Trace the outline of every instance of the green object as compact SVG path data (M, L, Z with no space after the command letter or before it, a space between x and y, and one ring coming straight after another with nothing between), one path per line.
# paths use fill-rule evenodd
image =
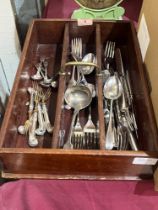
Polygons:
M74 10L74 11L71 17L73 19L100 19L113 20L117 20L122 19L122 17L125 11L123 7L117 6L123 1L121 0L107 0L101 1L102 4L97 3L93 0L89 1L81 0L75 0L77 4L79 4L81 8L77 10ZM107 6L110 5L110 7L102 8L100 7L105 6ZM88 5L89 7L89 8L87 7ZM95 6L96 8L96 9L94 8ZM98 9L99 8L101 9Z
M108 9L113 6L119 5L123 0L75 0L76 3L82 8L83 8L95 11L95 10L99 11L97 10L103 10Z
M100 19L113 20L117 20L122 19L122 17L124 13L124 8L115 6L116 7L113 7L107 10L107 9L103 11L95 11L95 12L90 10L84 9L82 8L74 11L71 17L73 19Z

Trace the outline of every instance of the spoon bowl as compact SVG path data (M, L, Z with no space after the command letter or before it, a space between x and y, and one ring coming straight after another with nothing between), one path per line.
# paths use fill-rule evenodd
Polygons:
M77 86L73 86L67 89L65 93L65 100L68 105L76 110L80 110L85 108L86 107L91 103L92 97L91 91L90 91L88 87L80 85L75 85Z
M88 63L92 63L96 64L97 63L95 55L93 53L89 53L87 54L83 57L82 62ZM96 66L84 66L80 67L80 71L81 69L84 75L88 75L92 73L95 67Z
M123 91L122 86L122 85L119 79L117 79L115 75L114 76L110 76L105 83L103 91L104 95L104 97L111 100L115 100L119 98L121 95Z

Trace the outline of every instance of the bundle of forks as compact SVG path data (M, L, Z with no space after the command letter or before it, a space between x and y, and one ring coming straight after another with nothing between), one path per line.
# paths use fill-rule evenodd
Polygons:
M99 149L100 145L99 144L99 124L98 120L96 124L95 124L92 119L91 112L91 108L89 105L89 112L87 121L84 125L80 122L80 118L79 114L77 115L75 124L74 124L71 137L71 149ZM63 129L62 128L59 132L59 147L62 148L64 147L65 143L65 139L66 131ZM63 126L60 127L63 128Z
M89 112L88 119L85 125L83 127L80 122L79 115L77 117L76 123L73 128L71 140L72 146L73 144L73 149L98 149L99 147L99 136L98 125L95 125L92 120L91 113L91 108L89 105Z
M37 83L33 83L33 87L29 87L28 90L29 96L30 94L30 99L28 105L29 106L28 113L28 118L25 122L24 125L20 125L18 128L18 132L23 135L27 135L28 133L28 145L31 147L37 147L39 142L37 136L43 136L47 130L48 133L52 133L53 132L53 128L51 124L49 119L47 107L46 102L50 96L51 94L51 90L49 89L44 93L41 87L39 87Z

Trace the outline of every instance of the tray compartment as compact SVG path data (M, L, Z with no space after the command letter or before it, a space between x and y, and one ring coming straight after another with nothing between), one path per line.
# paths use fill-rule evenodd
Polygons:
M65 24L60 23L57 27L55 23L49 23L44 26L36 22L33 28L30 32L30 39L27 48L26 52L25 59L19 71L21 75L16 77L17 82L16 85L16 92L14 87L12 92L15 91L15 97L13 103L13 108L10 113L10 115L8 119L8 123L7 127L4 132L7 131L5 134L5 140L3 143L2 141L3 147L14 148L28 148L27 140L28 136L23 135L19 135L17 131L18 126L24 124L24 123L28 117L28 106L25 105L29 99L29 95L27 92L28 87L32 86L32 81L29 77L37 72L33 66L38 63L40 58L43 57L48 61L48 75L51 77L55 75L60 71L61 67L61 61L62 51L63 39ZM50 120L51 124L54 125L58 88L52 88L52 93L47 103ZM43 147L46 148L51 147L52 135L46 133L43 137L38 137L39 143L39 147ZM52 31L52 27L56 29L57 35Z
M71 54L71 40L75 38L81 38L82 40L83 52L83 56L88 53L92 53L96 55L96 41L95 43L96 37L96 29L95 25L91 27L90 26L84 27L78 27L75 22L71 22L73 23L69 23L69 32L67 40L69 46L67 56L67 58L65 58L65 63L74 60ZM63 99L61 104L58 106L63 108L62 109L62 110L60 118L60 124L58 132L58 140L57 147L62 148L68 137L70 128L70 124L72 119L73 110L66 110L65 105L64 99L64 95L62 94ZM92 119L95 125L97 126L98 122L98 113L95 111L98 110L98 100L96 96L92 101L91 107L91 111ZM89 75L85 76L88 83L90 83L94 85L97 97L99 95L97 91L97 87L96 70L95 70ZM89 111L88 108L87 108L80 111L78 116L79 116L80 121L82 128L85 125L88 119L88 115ZM67 88L69 81L70 81L72 69L73 67L70 66L64 69L64 70L66 74L64 78L65 78L65 83L64 81L65 86L63 91L65 92ZM77 75L77 70L76 68L75 75ZM84 36L84 35L86 31L87 36ZM59 95L60 99L61 97L61 93ZM97 149L99 146L99 141L98 144Z
M128 22L123 25L119 21L118 23L114 23L108 22L105 28L102 22L100 25L101 31L101 38L102 60L103 61L104 50L107 40L112 41L116 43L115 49L119 48L121 51L123 61L124 69L129 72L129 74L133 96L133 102L136 119L137 124L138 128L138 137L137 141L139 150L152 151L157 151L158 147L157 136L157 128L153 125L155 121L154 117L151 117L152 113L151 108L151 101L146 84L146 82L144 79L144 71L140 62L141 58L139 48L138 50L136 46L138 45L137 40L133 37L135 37L135 32L132 24L128 24ZM117 69L116 64L113 64L113 68Z

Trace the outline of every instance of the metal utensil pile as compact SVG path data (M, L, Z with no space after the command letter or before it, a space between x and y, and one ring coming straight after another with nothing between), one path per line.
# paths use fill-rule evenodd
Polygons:
M36 73L33 75L31 77L32 80L39 81L39 84L43 87L50 87L52 86L53 88L57 87L57 82L54 77L49 77L48 74L48 64L49 66L48 60L44 57L40 57L40 62L36 64L35 65Z
M90 83L88 83L86 79L86 75L88 75L92 73L94 69L94 66L90 66L86 65L82 66L77 66L73 65L72 70L71 77L69 81L66 89L64 98L67 105L64 107L68 109L73 108L74 110L69 131L69 133L67 141L63 143L63 148L66 149L94 149L98 147L98 144L97 140L98 136L98 132L97 125L94 125L94 124L91 118L91 109L89 109L89 116L87 121L85 125L83 127L80 122L79 111L86 108L91 106L92 98L96 97L96 93L94 84ZM83 49L82 43L82 39L80 38L75 38L71 40L71 53L72 57L75 62L90 63L96 63L96 58L94 54L93 53L89 53L83 56L82 47ZM61 131L60 129L60 133L65 133ZM63 136L62 134L62 138L63 140Z
M39 142L37 136L43 136L47 130L48 133L52 133L53 132L53 128L51 124L49 119L47 107L46 102L50 96L52 94L51 93L50 89L46 89L48 90L44 93L41 87L39 87L37 83L33 82L33 87L29 87L28 90L28 91L30 98L28 105L29 106L28 113L28 118L25 122L24 125L20 125L18 128L18 132L23 135L27 135L28 133L28 144L30 147L34 147L38 146Z
M104 104L104 115L106 127L106 132L105 149L112 150L110 149L124 150L131 149L136 151L138 150L137 141L138 136L137 131L137 127L133 105L133 96L129 76L129 72L124 70L124 67L121 52L119 48L115 49L115 42L107 41L105 48L104 55L104 65L106 69L102 70L104 87L103 86ZM113 69L116 67L117 71ZM116 63L114 66L115 61L116 59ZM113 59L115 55L115 60Z

